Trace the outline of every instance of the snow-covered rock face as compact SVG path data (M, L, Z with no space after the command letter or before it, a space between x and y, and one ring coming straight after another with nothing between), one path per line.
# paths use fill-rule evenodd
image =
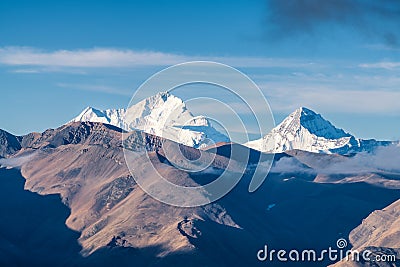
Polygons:
M114 109L100 110L90 107L88 107L82 111L78 116L71 121L72 122L86 121L93 122L98 122L113 125L118 127L122 129L126 129L127 125L123 118L124 118L126 111L125 109Z
M188 146L197 147L201 147L214 142L227 142L230 140L214 128L206 117L202 116L194 116L191 112L187 110L185 103L179 98L167 92L162 92L145 99L127 109L118 109L98 110L90 107L85 109L81 114L71 121L86 121L107 123L118 127L127 131L139 130L175 141Z
M338 129L320 115L309 109L302 107L292 113L281 123L268 134L260 139L246 143L245 145L254 149L264 152L281 152L296 149L321 153L336 153L345 154L351 152L357 152L372 149L378 145L386 145L390 143L372 140L360 140L340 129Z
M339 129L332 125L329 121L325 120L322 116L307 108L301 107L291 114L287 120L301 124L296 127L302 127L308 130L311 134L328 139L337 139L345 137L351 137L351 135L345 132L341 129Z

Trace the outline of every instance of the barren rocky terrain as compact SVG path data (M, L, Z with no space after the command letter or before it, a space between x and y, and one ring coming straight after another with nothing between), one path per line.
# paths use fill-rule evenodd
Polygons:
M398 248L398 224L399 174L380 171L368 173L345 173L324 171L339 163L351 161L352 156L323 155L300 151L276 154L273 166L267 178L255 193L248 193L252 167L248 168L238 185L226 196L211 204L194 208L180 208L161 203L148 195L136 184L134 175L147 175L148 162L141 157L149 157L153 166L173 183L189 186L205 184L219 176L211 172L190 173L177 168L166 159L161 145L170 141L148 134L134 131L123 136L121 129L101 123L75 122L41 133L33 133L18 138L3 132L1 139L2 165L19 166L25 181L25 189L43 196L58 194L66 207L58 219L58 226L61 218L76 238L68 239L72 247L79 248L70 252L76 257L60 257L59 265L67 265L73 261L77 264L93 265L100 262L106 265L136 261L139 266L174 266L178 265L209 266L266 265L257 261L256 254L265 244L274 249L323 249L335 245L338 238L348 238L352 246L359 248L372 247L394 249ZM213 148L217 154L210 168L217 170L226 168L232 146L240 145L224 143ZM133 174L129 172L125 162L122 141L137 155ZM268 155L250 149L250 159L244 163L250 166L255 162L271 159ZM38 236L23 234L22 239L50 252L51 244L37 242ZM194 148L179 146L185 158L197 158L199 151ZM2 233L2 243L16 246L22 240ZM1 250L5 262L14 263L18 253L11 257L6 245L2 245ZM312 264L316 266L325 266L333 262L325 261ZM36 263L41 262L31 254L27 260ZM304 263L294 263L289 266L304 266ZM241 164L241 157L232 159ZM13 216L9 221L23 219ZM286 263L274 262L275 267ZM235 172L235 163L230 171Z

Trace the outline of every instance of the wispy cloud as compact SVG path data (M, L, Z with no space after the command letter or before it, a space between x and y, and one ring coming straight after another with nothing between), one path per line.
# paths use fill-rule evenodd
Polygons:
M89 73L82 68L62 67L50 67L30 66L16 66L19 67L14 69L9 70L9 73L24 74L31 74L52 73L59 73L74 74L85 75ZM23 68L18 68L21 67ZM25 68L28 67L30 68Z
M0 49L0 64L11 66L18 66L41 67L41 72L50 71L55 69L60 71L60 68L103 68L153 66L166 66L181 63L188 61L204 60L215 61L238 67L297 68L313 68L318 67L318 64L304 60L298 59L286 59L258 57L219 57L202 55L198 56L193 56L153 51L137 51L129 49L102 48L65 50L47 51L28 47L5 47Z
M385 147L379 147L371 153L361 152L353 157L345 158L341 160L332 161L332 162L323 168L316 167L313 169L308 168L298 162L300 161L293 158L283 158L275 163L271 170L272 172L289 173L297 173L301 172L306 173L312 173L314 172L322 174L354 174L358 175L366 173L381 171L396 172L400 171L399 163L400 159L400 148L397 144Z
M400 67L400 62L379 62L375 63L368 63L360 64L359 67L364 68L368 68L383 69L392 70Z
M30 74L35 73L39 73L40 71L36 69L14 69L16 70L12 70L11 72L16 73L25 73Z
M60 83L58 83L57 86L63 88L81 90L94 92L98 92L116 95L129 96L131 96L133 92L130 90L126 89L126 90L119 88L108 86L100 85L80 84Z
M0 159L0 167L16 168L21 166L27 162L31 161L35 156L39 155L39 152L31 152L33 153L28 153L23 155L11 158L4 158Z
M83 50L68 50L46 51L36 49L27 47L8 47L0 49L0 63L7 65L20 66L38 66L73 67L118 67L137 66L160 65L167 65L179 63L187 60L186 56L158 52L146 51L136 52L138 51L104 48L98 48Z

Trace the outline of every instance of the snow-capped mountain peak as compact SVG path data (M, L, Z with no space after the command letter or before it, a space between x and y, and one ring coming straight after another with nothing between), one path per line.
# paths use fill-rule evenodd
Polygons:
M99 122L116 126L122 129L126 129L127 125L124 120L125 113L125 109L112 109L102 110L96 109L92 107L87 107L75 118L70 122L73 122L82 121Z
M183 100L167 92L160 92L141 101L131 106L127 109L114 109L100 110L90 107L87 108L72 121L83 121L100 122L113 125L128 131L139 130L175 141L182 144L194 147L200 147L208 143L210 138L214 142L228 142L229 140L226 136L220 133L215 129L207 118L203 116L194 116L187 108Z
M159 116L168 108L175 109L180 106L184 109L186 109L184 102L179 98L167 92L161 92L149 97L132 106L128 110L130 116L137 117L141 117L152 116L154 117Z
M279 126L286 131L301 130L301 127L307 129L310 134L313 134L319 137L323 137L327 139L335 139L352 136L344 131L344 130L337 128L319 114L315 112L310 109L304 107L300 107L288 116Z
M313 152L334 153L340 153L344 154L350 152L354 152L368 150L378 145L388 145L390 142L372 140L364 140L358 139L341 129L337 128L319 114L305 107L300 107L293 112L269 133L260 139L248 142L244 145L263 152L281 152L296 149Z

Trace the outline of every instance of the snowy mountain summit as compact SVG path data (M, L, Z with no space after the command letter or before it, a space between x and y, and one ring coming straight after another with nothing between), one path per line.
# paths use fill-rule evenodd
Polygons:
M127 124L124 119L124 118L126 111L125 109L115 109L99 110L92 107L87 107L75 118L70 122L77 122L81 121L86 122L86 121L95 122L99 122L116 126L122 129L127 130Z
M198 148L212 143L223 142L228 142L229 140L226 136L216 130L205 116L194 116L187 108L183 100L167 92L160 92L153 96L149 97L126 109L114 109L100 110L90 107L86 108L82 113L72 120L73 122L80 121L84 121L99 122L113 125L127 131L139 130L175 141L182 144Z
M341 129L337 128L319 114L305 107L301 107L293 112L268 134L260 139L246 143L245 145L251 148L264 152L281 152L296 149L313 152L322 153L337 153L344 154L352 152L371 151L375 146L387 145L391 143L386 141L366 140L358 139Z

